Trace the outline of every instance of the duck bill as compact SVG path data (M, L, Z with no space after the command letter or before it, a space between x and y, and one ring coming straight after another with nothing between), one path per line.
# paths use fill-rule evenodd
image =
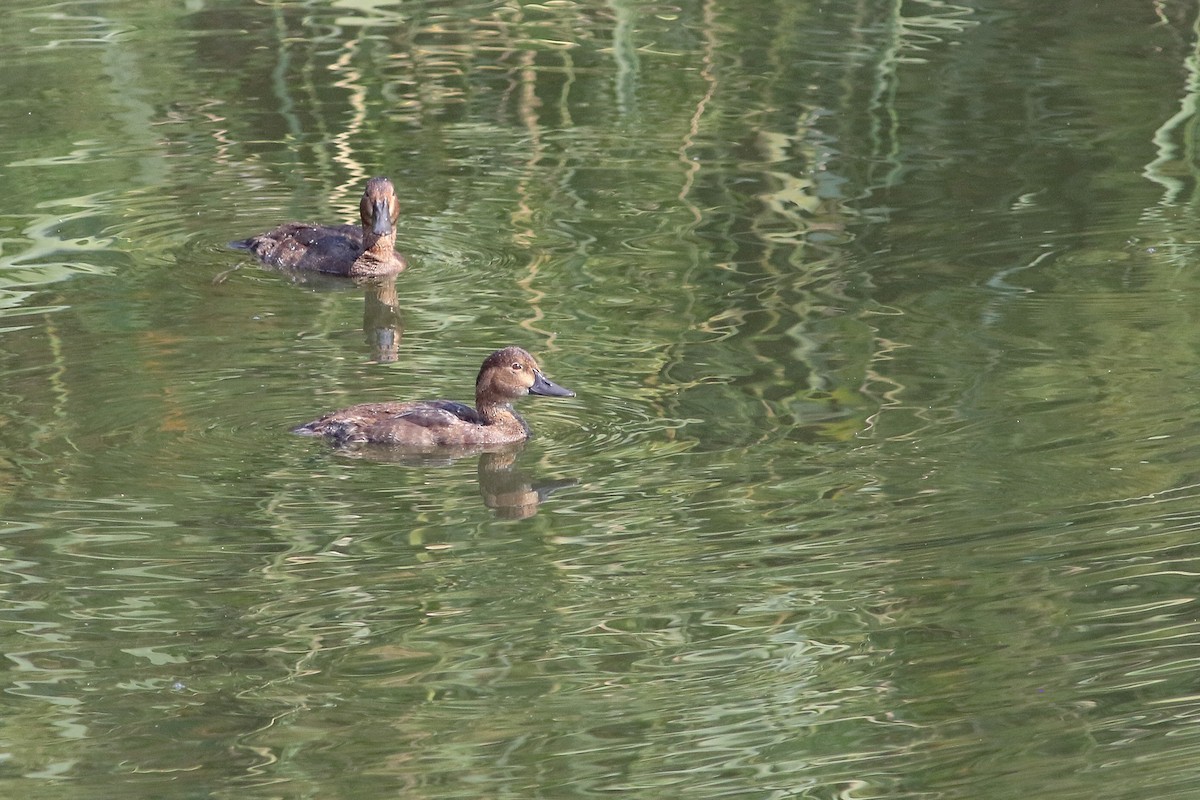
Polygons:
M372 233L378 236L385 236L393 233L393 226L390 217L390 210L386 199L381 199L373 202L372 206L373 214L373 218Z
M551 381L539 372L536 372L534 384L528 390L530 394L545 396L570 397L575 397L574 392Z

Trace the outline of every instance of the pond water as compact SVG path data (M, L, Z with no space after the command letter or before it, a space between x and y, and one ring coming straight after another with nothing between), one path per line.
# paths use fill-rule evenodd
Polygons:
M20 797L627 798L1107 798L1192 796L1200 767L1200 602L1200 350L1196 203L1197 9L1185 2L684 0L413 1L9 0L0 38L0 560L3 594L0 789ZM418 459L379 449L345 453L288 428L354 401L438 397L468 400L482 357L507 343L527 347L576 398L528 398L520 407L537 437L512 452ZM412 266L392 284L307 279L264 269L225 244L291 219L352 222L367 177L390 175L402 195L401 245Z

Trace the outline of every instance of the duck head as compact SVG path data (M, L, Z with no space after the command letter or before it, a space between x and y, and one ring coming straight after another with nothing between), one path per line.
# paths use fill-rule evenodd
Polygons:
M399 214L399 205L397 196L392 182L387 177L375 177L369 180L360 202L360 216L364 231L378 237L394 235Z
M534 357L520 347L510 346L494 352L485 360L477 377L476 388L477 407L491 404L508 403L527 394L563 397L575 397L574 392L551 381L542 373Z

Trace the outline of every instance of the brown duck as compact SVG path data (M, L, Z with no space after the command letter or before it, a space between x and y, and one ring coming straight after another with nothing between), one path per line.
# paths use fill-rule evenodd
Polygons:
M300 434L327 437L338 444L377 443L397 446L412 450L430 451L439 449L494 445L523 441L531 435L531 429L510 405L513 401L527 394L573 398L573 392L552 382L543 375L534 357L520 347L510 346L492 353L483 363L476 380L476 407L448 400L366 403L334 411L292 430Z
M271 266L355 277L395 275L407 267L406 259L394 249L399 206L394 186L387 177L374 177L369 180L359 205L362 228L351 225L327 226L294 222L285 223L266 233L230 243L233 248L250 251L264 263Z

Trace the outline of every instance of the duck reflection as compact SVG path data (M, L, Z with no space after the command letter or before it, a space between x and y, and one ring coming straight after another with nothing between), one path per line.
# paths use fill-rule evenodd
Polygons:
M358 283L364 291L363 329L366 342L371 349L374 360L379 363L393 363L397 361L404 327L404 319L400 309L395 277L360 279Z
M393 363L397 361L404 327L404 318L400 306L395 276L381 276L353 279L355 286L364 291L363 329L365 340L370 349L372 359L380 363ZM317 273L296 273L287 276L290 281L320 291L343 291L347 288L344 280ZM222 273L214 278L213 282L216 286L225 283L231 274L238 270L240 266Z
M418 453L378 444L362 444L337 447L341 454L370 461L392 463L415 467L447 467L464 458L478 456L477 477L481 497L485 506L493 511L497 518L516 520L533 517L537 513L542 502L557 490L576 485L579 480L571 478L534 478L520 467L518 456L524 450L525 442L503 445L443 448L433 453Z
M534 480L517 467L516 451L508 452L489 452L481 454L477 467L480 492L485 506L493 510L499 519L525 519L535 515L541 503L549 497L553 492L577 484L577 479L550 479Z

